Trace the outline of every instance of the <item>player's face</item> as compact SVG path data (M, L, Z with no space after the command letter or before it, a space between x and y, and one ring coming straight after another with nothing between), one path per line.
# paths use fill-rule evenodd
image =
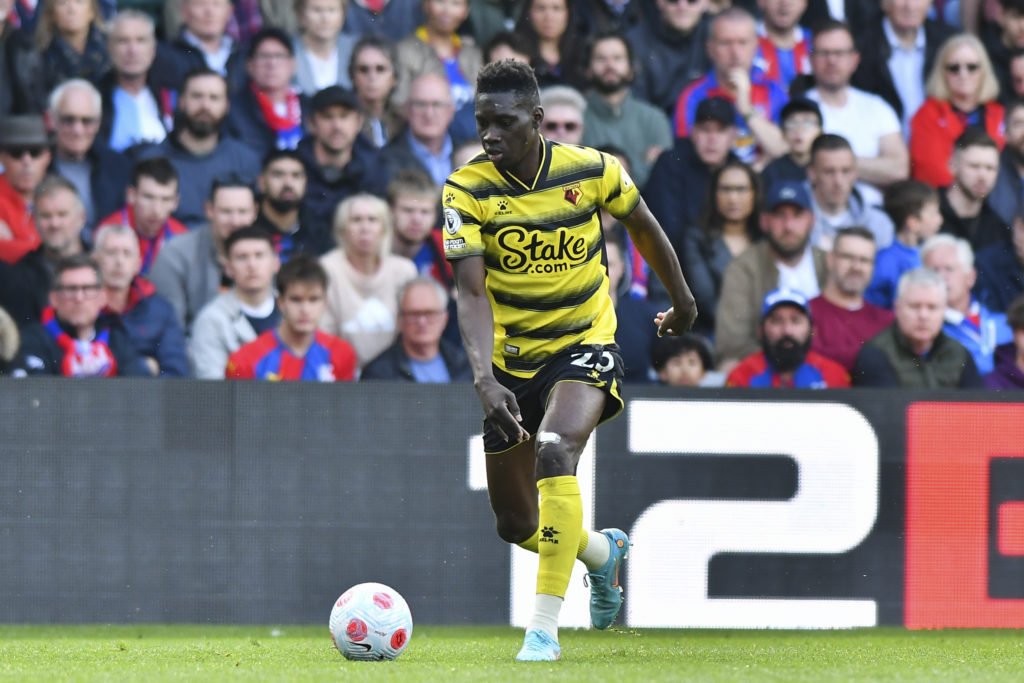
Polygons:
M477 131L488 159L499 169L510 171L515 170L528 154L535 150L539 142L539 127L545 113L539 106L531 108L512 92L477 95L476 101L476 117Z
M894 308L895 317L900 330L913 344L928 347L938 335L943 325L946 302L945 294L941 288L933 286L915 285L906 288L902 296L897 298Z
M392 207L392 214L395 232L403 240L413 244L420 243L426 240L436 222L437 217L436 202L434 198L427 195L401 195L396 198Z
M127 204L132 207L135 219L136 228L143 236L151 238L155 236L178 206L179 200L178 188L176 180L166 184L161 184L151 177L141 176L138 182L138 187L129 187L126 193Z
M228 254L226 271L240 291L253 293L271 290L273 278L279 268L279 260L270 243L262 239L242 239L235 243Z
M102 308L106 302L99 279L94 269L90 267L68 269L62 273L50 296L50 302L58 319L76 328L84 328L94 325Z
M294 334L301 336L313 334L318 326L326 307L326 299L324 289L319 283L298 281L290 284L285 292L279 295L277 301L284 323Z
M688 350L670 358L658 372L659 379L668 386L683 387L693 387L698 386L704 374L704 369L699 355L696 351Z
M96 247L93 253L93 257L100 267L103 281L106 286L115 289L126 289L140 269L141 263L137 238L132 234L121 234L107 233L101 242Z
M956 248L952 246L940 246L929 251L923 265L935 271L941 275L946 284L948 301L954 305L964 302L969 301L970 291L976 280L976 269L966 267L959 257Z
M438 344L448 319L447 311L443 309L437 293L431 285L417 284L408 288L403 297L399 312L399 329L403 339L407 343L414 346L434 345Z
M849 235L836 240L832 251L829 256L829 268L832 277L841 292L850 296L859 296L863 294L871 280L876 249L873 241L854 235Z
M45 247L58 254L67 253L79 239L85 222L85 211L80 201L70 190L60 189L39 198L34 207L34 216L36 228Z

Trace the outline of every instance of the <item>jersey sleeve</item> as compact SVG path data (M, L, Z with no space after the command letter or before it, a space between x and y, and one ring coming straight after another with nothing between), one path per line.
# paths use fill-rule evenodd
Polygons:
M254 368L249 358L249 354L243 353L248 345L241 348L237 351L229 356L225 371L225 379L255 379L255 375Z
M484 219L482 207L468 190L450 178L444 185L442 203L442 213L444 236L443 244L446 259L450 261L483 254L484 248L481 233L481 228Z
M632 179L616 157L602 152L604 164L603 184L604 188L603 204L614 217L618 219L624 218L630 214L640 201L640 193Z

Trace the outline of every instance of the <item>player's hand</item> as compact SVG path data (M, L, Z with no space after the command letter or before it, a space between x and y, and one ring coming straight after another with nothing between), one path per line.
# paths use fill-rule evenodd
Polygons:
M670 307L667 311L658 313L655 318L654 321L658 328L658 336L672 335L676 336L681 335L690 330L697 317L698 312L695 302L691 302L687 308L682 308Z
M477 388L478 394L483 405L486 420L499 434L503 439L510 441L521 442L529 438L529 433L521 426L522 416L514 394L492 378L478 384Z

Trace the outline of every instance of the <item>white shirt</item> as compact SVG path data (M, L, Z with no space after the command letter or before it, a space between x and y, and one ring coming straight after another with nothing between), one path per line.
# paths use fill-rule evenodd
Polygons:
M910 121L925 100L924 77L923 73L925 56L925 35L923 27L919 28L913 46L909 49L904 48L896 35L887 17L883 22L883 33L891 48L891 55L887 62L894 84L903 106L902 125L905 140L909 140Z
M843 107L835 107L822 102L818 89L813 89L807 92L807 97L819 104L823 119L823 132L843 136L850 144L856 157L874 158L880 155L879 141L881 137L893 133L901 133L901 124L893 108L882 98L874 94L852 87L847 87L846 92L847 101Z
M234 43L233 39L227 35L222 36L220 47L216 52L212 53L206 52L202 44L196 36L186 29L183 32L183 38L192 45L199 49L208 67L223 76L227 76L226 65L231 53Z
M326 58L322 60L310 51L306 50L306 55L310 69L313 82L318 91L338 83L338 58L336 46Z
M801 260L797 265L792 267L780 262L776 262L779 273L778 287L796 290L803 294L808 300L818 296L820 292L811 246L808 245Z

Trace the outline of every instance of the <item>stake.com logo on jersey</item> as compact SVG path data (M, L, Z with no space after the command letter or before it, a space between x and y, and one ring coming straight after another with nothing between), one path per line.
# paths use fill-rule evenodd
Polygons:
M582 236L574 235L567 229L561 228L553 232L529 231L517 225L499 230L496 241L503 251L499 258L503 269L510 272L545 274L564 271L574 266L585 262L588 255L586 241Z

